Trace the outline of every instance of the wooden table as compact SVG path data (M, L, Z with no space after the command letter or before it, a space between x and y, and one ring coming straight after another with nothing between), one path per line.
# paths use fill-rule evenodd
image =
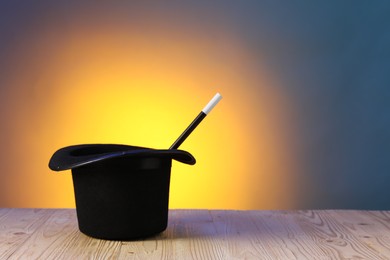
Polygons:
M0 259L162 259L353 259L390 259L390 211L319 210L299 211L233 211L211 210L170 210L169 223L167 230L157 236L141 241L108 241L91 238L79 232L75 209L14 209L2 208L0 212Z

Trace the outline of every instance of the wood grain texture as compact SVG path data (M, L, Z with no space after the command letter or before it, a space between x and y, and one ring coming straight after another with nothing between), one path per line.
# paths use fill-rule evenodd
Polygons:
M390 211L319 210L297 211L239 211L207 210L169 210L169 224L167 230L157 236L137 241L108 241L91 238L79 232L75 209L0 209L0 259L390 259Z

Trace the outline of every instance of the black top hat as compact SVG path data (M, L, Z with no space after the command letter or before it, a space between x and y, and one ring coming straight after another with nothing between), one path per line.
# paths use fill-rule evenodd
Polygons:
M195 159L189 152L174 149L160 150L134 146L111 144L81 144L62 148L55 152L49 161L49 168L55 171L59 171L71 169L73 179L78 222L80 231L92 237L117 240L130 240L144 237L162 232L167 227L170 173L172 159L191 165L195 164Z

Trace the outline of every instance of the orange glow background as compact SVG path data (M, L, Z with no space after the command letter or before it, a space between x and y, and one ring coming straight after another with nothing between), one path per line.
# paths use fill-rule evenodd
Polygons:
M88 143L112 143L136 145L157 148L168 148L217 91L225 97L183 144L180 148L191 152L197 160L197 165L189 166L174 162L172 168L170 208L261 209L294 208L298 186L296 182L299 169L295 162L299 159L294 150L294 127L289 123L294 117L294 109L286 96L278 90L278 81L269 74L259 60L254 61L251 48L231 27L222 15L202 21L169 15L169 19L157 12L146 12L141 15L127 16L118 9L108 14L100 10L75 11L69 19L63 14L45 16L18 36L17 44L11 47L7 57L8 71L2 79L1 110L1 139L3 148L1 154L0 207L75 207L72 183L70 172L51 172L47 165L52 154L59 148L70 145Z

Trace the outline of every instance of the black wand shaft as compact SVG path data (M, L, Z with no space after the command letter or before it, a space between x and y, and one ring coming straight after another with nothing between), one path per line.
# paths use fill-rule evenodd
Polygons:
M187 128L179 137L173 144L170 148L171 149L177 149L182 143L191 133L206 116L215 106L221 99L222 97L218 92L203 109Z
M186 129L172 145L170 148L171 149L177 149L186 139L199 124L206 116L208 114L205 114L202 110L198 115Z

